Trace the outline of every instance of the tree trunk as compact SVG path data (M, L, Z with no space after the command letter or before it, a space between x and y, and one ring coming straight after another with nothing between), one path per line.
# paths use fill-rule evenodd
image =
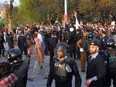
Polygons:
M11 14L9 14L8 23L8 28L12 33L12 18Z

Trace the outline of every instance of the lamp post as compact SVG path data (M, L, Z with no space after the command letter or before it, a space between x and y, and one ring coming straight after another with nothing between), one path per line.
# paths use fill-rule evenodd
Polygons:
M67 20L67 0L64 0L64 21L66 24Z

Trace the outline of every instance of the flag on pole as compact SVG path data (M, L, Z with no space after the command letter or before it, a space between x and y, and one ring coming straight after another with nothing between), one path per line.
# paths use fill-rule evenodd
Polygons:
M76 30L79 29L80 26L77 16L75 16L76 20L75 24Z

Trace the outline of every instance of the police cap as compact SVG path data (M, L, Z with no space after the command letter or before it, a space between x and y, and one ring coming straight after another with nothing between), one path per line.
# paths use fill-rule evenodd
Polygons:
M93 39L90 44L90 45L94 45L99 47L100 48L101 47L101 43L100 42L98 39Z

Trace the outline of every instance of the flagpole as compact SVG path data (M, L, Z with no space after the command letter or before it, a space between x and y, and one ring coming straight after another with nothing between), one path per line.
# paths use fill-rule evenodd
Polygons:
M67 0L65 0L64 4L64 8L65 10L64 9L65 13L63 14L67 15Z
M65 25L67 21L67 0L64 0L64 9L63 20L62 24L65 29Z
M66 23L67 19L67 0L64 0L64 20Z

